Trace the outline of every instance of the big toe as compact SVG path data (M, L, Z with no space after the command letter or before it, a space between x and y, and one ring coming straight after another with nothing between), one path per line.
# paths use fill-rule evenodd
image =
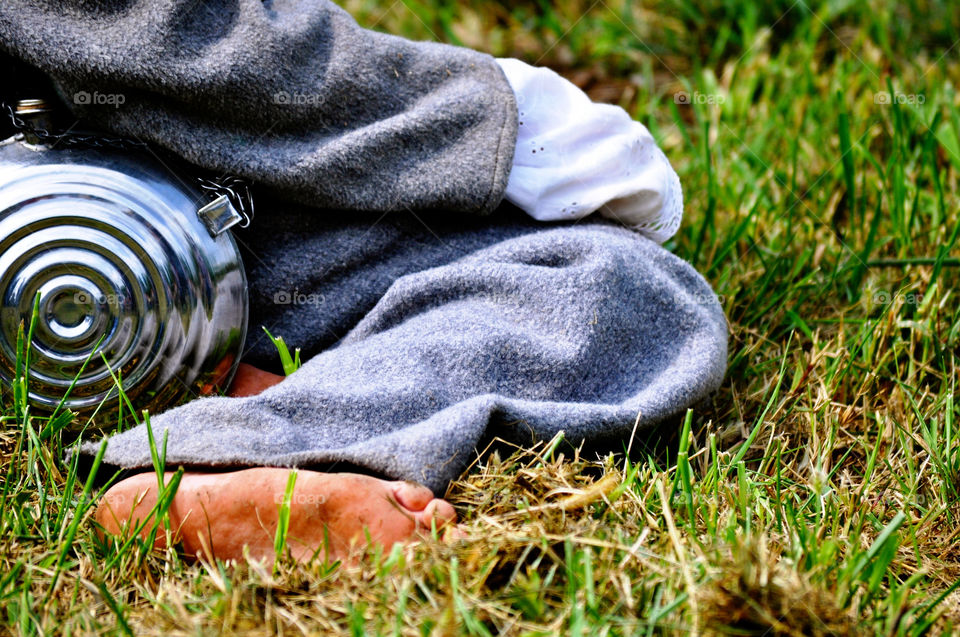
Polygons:
M456 512L452 505L444 500L440 499L432 499L424 508L422 512L417 516L419 524L427 529L434 528L440 528L456 522L457 517Z
M151 485L149 478L153 480L152 484L156 486L156 476L151 474L137 474L114 485L103 495L99 501L94 515L97 522L110 534L119 535L124 524L130 521L139 503L151 507L152 499L149 489Z
M96 508L94 516L96 521L106 533L113 535L118 535L121 529L119 515L110 504L110 501L104 498L99 501ZM101 536L100 528L97 533Z
M399 504L411 512L422 512L434 498L433 492L428 488L413 482L405 482L396 482L393 492L394 496Z

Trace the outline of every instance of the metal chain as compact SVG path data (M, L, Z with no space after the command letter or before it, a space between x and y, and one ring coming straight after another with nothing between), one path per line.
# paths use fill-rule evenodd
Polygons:
M145 150L150 147L144 142L99 134L91 134L77 133L69 131L54 133L33 125L17 116L14 107L4 102L3 106L14 128L18 131L29 134L38 140L41 144L65 148L88 149L106 148L124 150Z
M78 133L67 131L55 133L34 125L17 116L15 107L3 101L2 106L15 129L21 133L28 134L41 144L53 147L77 149L103 149L149 151L151 147L146 142L96 133L92 134ZM215 178L193 176L196 185L213 200L225 195L243 219L237 225L242 228L248 227L254 218L254 202L249 184L241 178L231 175L223 175Z

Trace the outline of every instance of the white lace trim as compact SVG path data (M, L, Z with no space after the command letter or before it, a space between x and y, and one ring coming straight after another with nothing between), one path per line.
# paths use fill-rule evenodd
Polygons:
M610 210L612 203L608 203L600 210L600 214L606 217L619 220L633 229L661 244L676 234L682 222L683 214L683 198L682 187L678 176L659 147L656 152L663 166L664 178L660 205L654 214L645 217L631 216L629 212L617 214L616 209Z
M507 199L538 220L568 220L582 218L595 212L605 217L618 220L661 244L675 234L682 220L683 208L682 189L677 175L647 129L619 107L594 103L574 85L549 69L534 67L514 59L497 59L517 97L520 122L514 160L506 191Z

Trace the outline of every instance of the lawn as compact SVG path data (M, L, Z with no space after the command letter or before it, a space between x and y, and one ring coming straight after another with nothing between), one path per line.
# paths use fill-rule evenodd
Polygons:
M440 40L553 66L600 100L620 104L649 127L679 172L686 193L685 225L667 247L696 266L717 289L730 322L729 376L711 403L631 445L631 456L583 454L560 438L532 449L499 449L479 462L446 493L466 524L467 539L450 545L435 541L369 554L360 565L187 563L172 551L153 554L137 543L108 548L97 540L89 514L93 494L60 459L66 441L50 423L9 400L0 441L0 607L14 633L204 634L225 631L296 634L569 634L894 635L951 634L960 627L960 425L955 397L960 356L960 246L960 98L960 12L951 0L785 1L710 0L515 2L503 4L441 0L345 0L345 6L366 26L419 39Z

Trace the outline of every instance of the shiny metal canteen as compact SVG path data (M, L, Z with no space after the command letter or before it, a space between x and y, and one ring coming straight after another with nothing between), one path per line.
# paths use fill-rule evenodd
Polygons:
M0 380L7 391L16 373L17 332L21 322L29 326L35 300L39 293L39 311L33 336L29 372L29 403L44 411L53 410L70 390L64 406L82 414L117 408L116 376L134 407L156 412L185 399L225 389L234 375L247 330L247 284L238 249L228 228L240 219L225 196L209 204L207 198L144 153L92 150L51 150L12 138L0 144Z

